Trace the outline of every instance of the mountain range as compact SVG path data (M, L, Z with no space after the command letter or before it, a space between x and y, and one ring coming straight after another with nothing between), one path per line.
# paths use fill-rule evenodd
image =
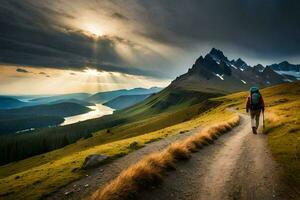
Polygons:
M55 95L42 97L36 98L34 98L28 101L31 103L43 104L58 101L62 101L68 99L73 99L82 100L89 97L91 95L88 93L70 93L72 94L67 94Z
M124 108L125 104L126 104L126 107L138 102L145 98L140 98L144 95L148 96L154 93L158 92L163 88L153 87L148 89L146 88L141 88L125 89L94 93L96 94L82 93L76 93L56 95L38 96L0 96L0 109L8 109L25 107L30 106L34 106L47 104L70 103L74 103L79 104L85 106L93 106L97 103L104 103L110 101L114 99L122 96L122 98L126 99L127 103L124 104L120 107ZM128 97L131 95L143 95L139 98L134 97ZM119 101L120 101L120 97L117 102L115 100L114 104Z
M159 92L162 89L158 87L152 87L148 89L144 88L140 88L126 89L112 91L104 92L100 92L90 96L88 98L84 99L89 102L98 103L104 103L114 99L118 97L126 95L126 96L131 95L148 95Z
M300 65L294 65L285 61L281 63L267 66L264 66L260 64L253 66L248 65L247 63L240 58L229 60L222 51L214 48L205 56L200 56L188 71L188 72L176 78L169 87L174 88L183 88L185 89L213 93L225 94L249 89L252 86L264 87L282 83L295 81L299 78Z
M290 64L289 62L285 61L282 62L278 64L274 64L269 66L277 73L283 75L287 77L291 76L292 77L296 77L298 81L299 79L300 81L300 65L298 64L299 65Z

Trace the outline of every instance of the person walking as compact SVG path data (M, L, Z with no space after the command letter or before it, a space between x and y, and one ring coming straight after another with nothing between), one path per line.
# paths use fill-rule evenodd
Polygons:
M257 134L257 130L259 125L260 113L263 112L264 112L264 107L265 107L263 98L258 88L256 87L251 87L249 96L247 97L246 110L247 114L250 110L250 113L252 129L253 134Z

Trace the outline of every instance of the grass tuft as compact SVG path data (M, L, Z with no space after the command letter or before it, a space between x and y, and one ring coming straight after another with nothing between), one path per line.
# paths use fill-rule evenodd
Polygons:
M182 160L189 159L191 157L191 153L188 148L186 144L185 146L185 143L177 143L177 142L172 144L167 148L167 152L173 156L175 160Z
M192 136L191 136L180 142L176 142L172 144L163 151L158 153L151 154L137 163L125 170L115 179L94 193L91 198L93 200L122 200L137 199L138 195L141 190L158 184L163 180L163 174L166 170L174 168L177 161L182 160L186 160L190 158L192 153L206 144L210 143L220 135L226 132L239 124L239 116L236 116L227 122L217 124L209 127Z

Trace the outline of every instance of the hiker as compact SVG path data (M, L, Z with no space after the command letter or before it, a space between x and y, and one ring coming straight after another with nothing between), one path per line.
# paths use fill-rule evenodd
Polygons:
M261 111L264 112L264 101L262 96L258 88L256 87L251 87L250 90L250 94L247 99L246 108L247 113L248 113L250 109L250 113L252 129L253 134L257 134L257 130L259 125L259 120Z

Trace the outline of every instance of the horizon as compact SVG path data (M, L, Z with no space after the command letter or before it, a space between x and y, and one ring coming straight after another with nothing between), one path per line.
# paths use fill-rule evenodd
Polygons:
M87 79L92 79L96 80L97 87L89 88L82 88L78 89L78 86L74 87L75 90L68 90L59 92L55 91L49 93L35 92L29 93L24 93L18 92L12 93L10 88L3 90L3 82L6 82L5 78L7 77L7 73L1 73L0 77L3 76L2 83L2 87L0 87L0 95L5 96L11 96L15 95L24 96L28 95L35 96L33 95L39 96L71 94L78 93L82 93L95 94L101 92L113 91L118 90L139 88L138 84L144 83L140 88L146 88L157 87L162 88L166 87L177 77L183 74L178 74L172 79L156 79L152 77L139 75L124 74L117 72L109 72L101 70L99 72L96 68L86 67L82 70L60 69L56 69L37 66L30 66L14 65L10 66L6 64L0 64L0 70L5 71L5 69L14 71L14 75L10 75L14 78L24 78L24 74L26 76L31 75L36 76L38 75L44 77L51 78L49 72L51 73L54 71L62 71L66 73L70 76L75 76L79 74L83 74L89 78ZM115 80L112 82L107 82L111 84L116 84L116 86L102 87L99 90L99 86L104 84L99 82L99 77L101 77L101 73L108 74L114 76L123 76L127 78L125 82L129 81L127 76L139 81L135 82L132 82L132 85L123 86ZM266 65L259 63L250 66L244 58L237 58L229 57L226 52L221 49L213 47L207 52L197 57L197 59L206 55L210 53L212 49L220 50L229 60L236 60L240 59L244 61L251 67L253 67L260 64L264 67L274 64L278 64L286 62L293 65L299 65L299 64L288 62L290 61L285 60L275 63L270 63ZM185 74L192 65L189 65L186 69ZM37 79L41 77L32 77ZM194 63L196 59L192 62ZM50 83L54 81L49 81Z
M107 92L117 91L121 90L125 90L142 89L148 89L157 88L162 89L166 87L161 87L153 86L151 87L139 87L127 88L111 90L95 92L95 93L80 92L72 93L64 93L48 94L10 94L0 93L0 96L9 96L7 97L15 96L19 96L23 97L28 96L46 96L44 97L51 96L67 95L74 94L86 94L93 95L98 93Z

